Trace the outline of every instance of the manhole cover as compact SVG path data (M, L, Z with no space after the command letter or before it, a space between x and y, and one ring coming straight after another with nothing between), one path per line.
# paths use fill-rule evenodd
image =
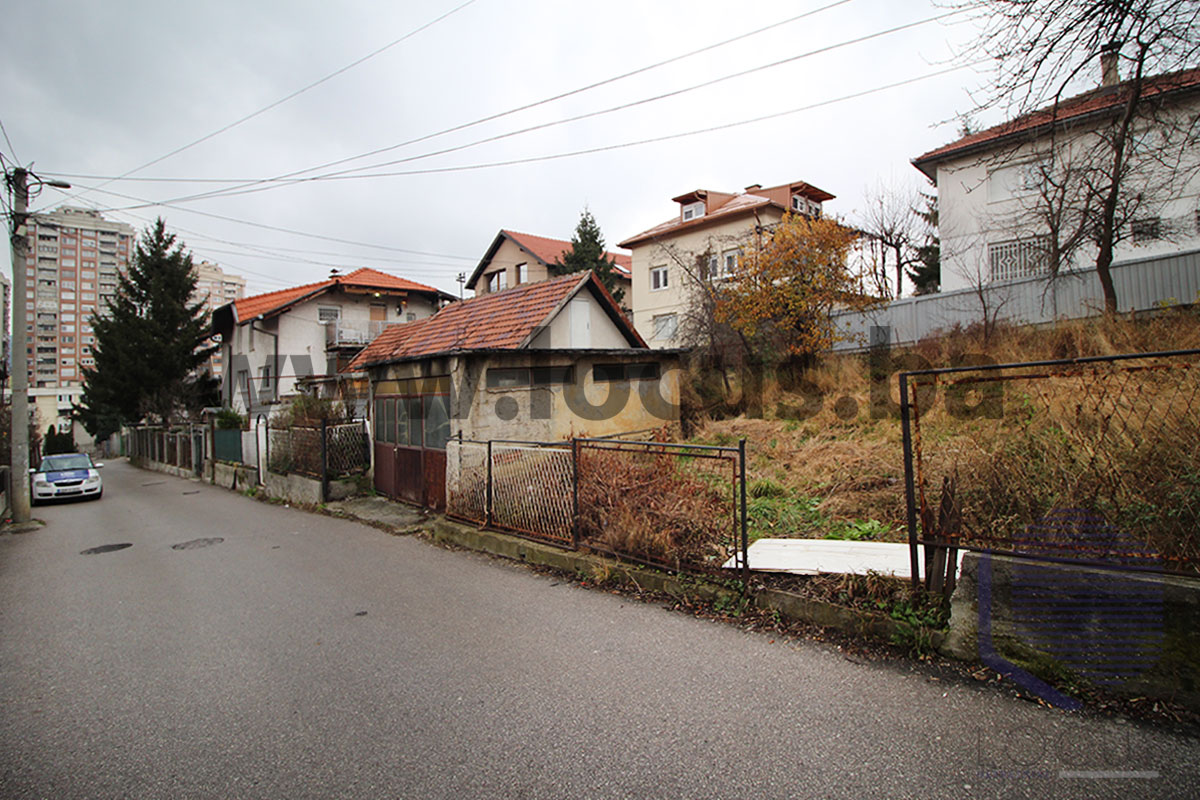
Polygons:
M87 555L107 553L116 551L131 547L132 543L114 543L88 548L80 552L81 555Z
M225 540L221 537L212 537L208 538L200 538L172 545L172 549L177 550L190 550L199 549L220 543Z

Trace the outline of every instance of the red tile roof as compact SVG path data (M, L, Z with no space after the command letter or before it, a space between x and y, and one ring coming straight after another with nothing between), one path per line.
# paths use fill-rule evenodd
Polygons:
M572 248L572 242L502 229L498 234L467 282L467 288L473 288L497 250L506 238L511 240L543 264L548 266L553 264ZM628 280L631 276L632 259L630 255L606 250L606 256L615 263L617 273Z
M589 272L583 275L573 274L545 281L526 284L507 290L448 305L432 317L388 327L349 364L347 371L357 371L373 365L409 358L469 350L509 350L524 347L538 328L549 323L555 312L577 292L590 287L623 331L632 346L646 348L645 343L620 311L612 297L594 275Z
M665 235L673 235L680 231L698 228L744 214L749 215L756 209L773 207L786 211L791 209L791 195L801 194L818 202L834 199L834 195L802 181L767 188L753 188L741 194L733 194L708 190L695 190L673 198L673 202L686 203L703 201L706 207L704 215L685 221L678 214L673 218L618 243L619 247L631 247Z
M1129 98L1130 82L1125 82L1114 86L1102 87L1061 101L1056 105L1047 106L996 126L966 136L915 158L912 163L933 180L936 175L936 163L946 158L978 150L1023 133L1036 134L1051 124L1060 124L1096 113L1109 112L1125 103ZM1200 88L1200 67L1184 71L1148 77L1143 82L1143 96L1150 97L1171 92Z
M430 294L441 296L446 294L435 288L369 268L360 268L350 273L333 277L327 280L239 299L234 302L238 322L243 322L265 314L269 315L281 311L303 299L320 294L340 286L355 288L387 290L393 292L410 292Z

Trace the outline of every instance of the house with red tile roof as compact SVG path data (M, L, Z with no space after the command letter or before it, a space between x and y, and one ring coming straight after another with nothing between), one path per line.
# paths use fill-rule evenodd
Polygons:
M937 186L943 293L986 286L1004 287L1037 278L1043 295L1052 255L1061 251L1066 234L1052 240L1047 218L1057 218L1057 227L1069 231L1077 226L1077 210L1087 193L1087 164L1095 159L1096 143L1109 136L1114 123L1127 108L1132 82L1118 80L1114 60L1105 73L1105 85L958 139L918 156L911 163ZM1124 182L1113 267L1200 249L1200 150L1195 137L1195 121L1200 115L1200 68L1143 78L1142 93L1148 110L1135 124L1135 135L1130 145L1134 167ZM1084 302L1104 307L1094 272L1096 249L1086 239L1070 258L1060 260L1059 272L1077 271ZM1163 141L1173 119L1191 127L1191 145ZM1066 203L1045 200L1057 192L1068 198Z
M502 229L496 236L483 257L466 282L466 288L474 291L476 296L503 290L527 283L542 281L554 276L551 266L573 247L571 242ZM629 283L631 255L608 250L607 257L614 262L614 272L618 279L618 287L623 289L627 304L630 293Z
M366 267L346 274L333 274L326 280L238 299L213 311L212 331L219 337L223 363L229 365L222 378L222 402L242 414L258 415L297 391L297 381L333 375L389 325L411 322L430 316L454 296L432 287Z
M589 272L527 283L446 306L432 317L388 328L353 359L347 370L367 374L370 381L374 488L387 496L437 508L444 507L448 441L456 436L471 440L557 441L574 436L642 432L679 425L679 351L650 350L597 277Z
M739 193L697 189L672 198L678 210L670 219L625 239L618 246L632 250L631 303L634 326L652 347L674 348L680 345L687 314L704 282L730 275L735 271L743 249L750 242L760 243L788 212L817 217L823 213L823 204L835 196L806 182L800 181L765 188L755 183Z

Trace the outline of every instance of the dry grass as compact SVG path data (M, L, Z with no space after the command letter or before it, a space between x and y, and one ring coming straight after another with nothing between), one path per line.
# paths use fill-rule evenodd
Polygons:
M790 391L778 380L765 382L762 418L703 419L695 430L695 440L731 443L744 436L749 440L749 480L771 479L798 497L818 499L820 512L831 522L876 518L892 527L888 539L902 540L905 514L901 433L898 413L872 415L868 364L864 355L832 356L800 375L801 391ZM1165 458L1177 459L1184 443L1195 442L1194 417L1178 415L1173 430L1164 434L1165 449L1145 448L1136 455L1122 444L1143 434L1160 436L1142 424L1113 438L1098 457L1087 435L1114 423L1101 404L1091 413L1077 413L1079 384L1042 387L1044 396L1027 403L1040 418L1033 428L1018 415L1023 388L1005 395L1006 422L952 419L940 405L922 418L923 446L929 462L927 485L939 487L943 473L977 476L964 494L978 505L980 491L990 492L989 508L998 513L1027 494L1042 497L1020 511L1024 516L1045 508L1046 498L1038 487L1067 485L1089 457L1110 463L1114 470L1131 475L1156 473L1159 500L1126 492L1121 502L1135 511L1167 500L1172 480L1197 466L1180 463L1163 468ZM930 367L951 366L967 356L1003 363L1200 347L1200 315L1184 310L1142 319L1100 318L1039 329L1001 326L985 341L980 330L957 330L944 337L922 341L909 350ZM1095 497L1104 475L1093 468L1089 486L1075 482L1075 498ZM1166 398L1156 405L1142 397L1141 417L1152 421L1164 413ZM1018 428L1038 452L1032 455L1016 434ZM892 402L898 402L894 374L889 380ZM809 538L815 532L798 530L789 534ZM1076 443L1069 448L1059 447L1065 436ZM805 409L789 415L783 405Z

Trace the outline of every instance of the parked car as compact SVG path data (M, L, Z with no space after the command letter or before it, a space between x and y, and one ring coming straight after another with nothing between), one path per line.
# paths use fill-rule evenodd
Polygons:
M97 470L103 467L103 463L94 463L89 455L80 453L45 455L38 469L31 469L31 482L32 502L79 497L89 497L99 500L103 491L102 480Z

